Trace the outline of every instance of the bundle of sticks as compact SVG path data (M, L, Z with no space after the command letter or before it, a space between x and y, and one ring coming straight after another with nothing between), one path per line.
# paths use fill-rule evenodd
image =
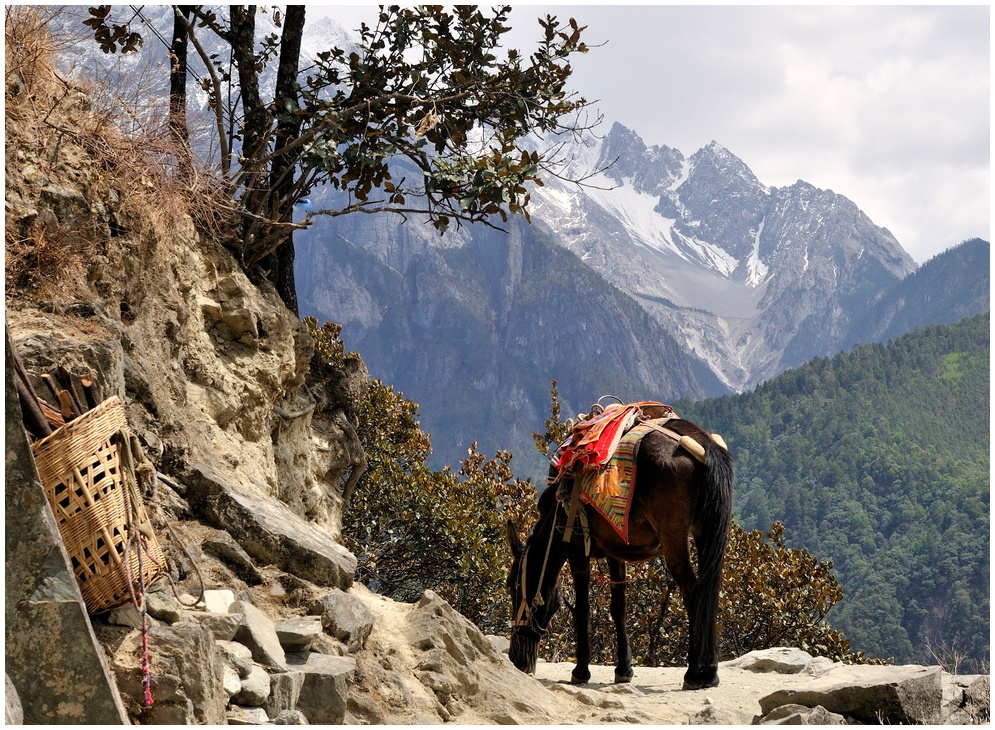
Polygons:
M78 417L83 413L95 407L101 400L94 377L88 372L81 375L76 379L82 392L81 399L72 375L65 367L59 365L50 373L41 374L41 378L52 395L55 405L50 404L39 396L34 388L10 335L9 328L5 333L14 371L13 375L19 398L22 417L26 430L33 439L40 439L52 434L54 430Z

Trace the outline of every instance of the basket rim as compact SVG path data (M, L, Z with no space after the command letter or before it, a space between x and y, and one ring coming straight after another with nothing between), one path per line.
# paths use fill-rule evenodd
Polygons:
M44 448L52 442L87 426L89 422L107 412L120 408L123 412L124 406L119 397L115 395L106 399L92 409L86 411L71 421L57 428L49 435L30 444L32 450L39 450Z

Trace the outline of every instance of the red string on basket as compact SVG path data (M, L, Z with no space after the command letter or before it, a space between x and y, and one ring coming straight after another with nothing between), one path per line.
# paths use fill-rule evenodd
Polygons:
M133 603L142 616L142 648L141 665L143 694L142 703L144 707L150 707L154 704L154 700L151 689L151 665L148 636L149 632L147 602L145 590L142 553L148 554L148 546L138 533L129 538L126 543L125 558L125 563L129 589ZM130 553L133 541L138 543L137 549L139 581L139 590L136 594L131 572Z

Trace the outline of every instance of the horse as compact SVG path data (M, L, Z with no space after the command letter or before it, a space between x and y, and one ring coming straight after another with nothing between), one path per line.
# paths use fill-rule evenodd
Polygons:
M610 612L616 629L617 645L615 683L629 682L634 675L625 624L625 564L662 556L683 597L689 621L688 666L682 686L686 691L718 686L718 636L716 624L723 562L732 516L732 496L735 479L730 453L701 428L681 418L667 422L667 428L682 436L689 436L705 448L702 464L674 439L653 430L646 434L639 446L629 519L628 543L590 504L583 504L587 526L574 530L568 542L564 540L568 512L558 497L555 483L544 490L538 501L539 517L523 544L514 523L507 521L506 536L513 558L507 584L512 600L512 631L509 657L518 670L534 674L540 641L560 604L560 571L567 561L574 581L576 600L573 610L576 639L576 665L571 674L571 683L584 684L591 679L589 633L591 558L606 558L611 582ZM694 571L689 548L692 537L698 553L698 569Z

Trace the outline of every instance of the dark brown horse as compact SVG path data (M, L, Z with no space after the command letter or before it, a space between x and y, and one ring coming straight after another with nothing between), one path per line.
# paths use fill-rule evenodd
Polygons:
M636 478L629 518L629 542L623 541L612 526L591 507L585 504L587 528L578 527L568 543L562 539L568 516L562 503L556 499L557 486L549 486L539 498L539 517L523 545L513 524L508 523L508 540L514 556L508 584L512 599L513 628L509 656L516 667L527 673L534 673L540 640L559 605L560 569L569 560L576 596L574 611L577 663L571 675L572 683L586 683L590 678L589 661L590 559L606 557L612 582L610 612L616 627L617 647L615 682L629 682L633 674L625 624L625 563L663 556L682 594L689 618L688 668L684 678L684 689L698 689L718 685L718 655L716 621L724 551L731 521L734 474L730 454L699 427L680 419L667 422L668 429L690 437L705 447L704 463L699 462L673 439L659 432L649 432L640 443L636 464ZM688 538L693 537L699 558L697 575L692 565ZM585 532L590 534L590 551L585 550Z

